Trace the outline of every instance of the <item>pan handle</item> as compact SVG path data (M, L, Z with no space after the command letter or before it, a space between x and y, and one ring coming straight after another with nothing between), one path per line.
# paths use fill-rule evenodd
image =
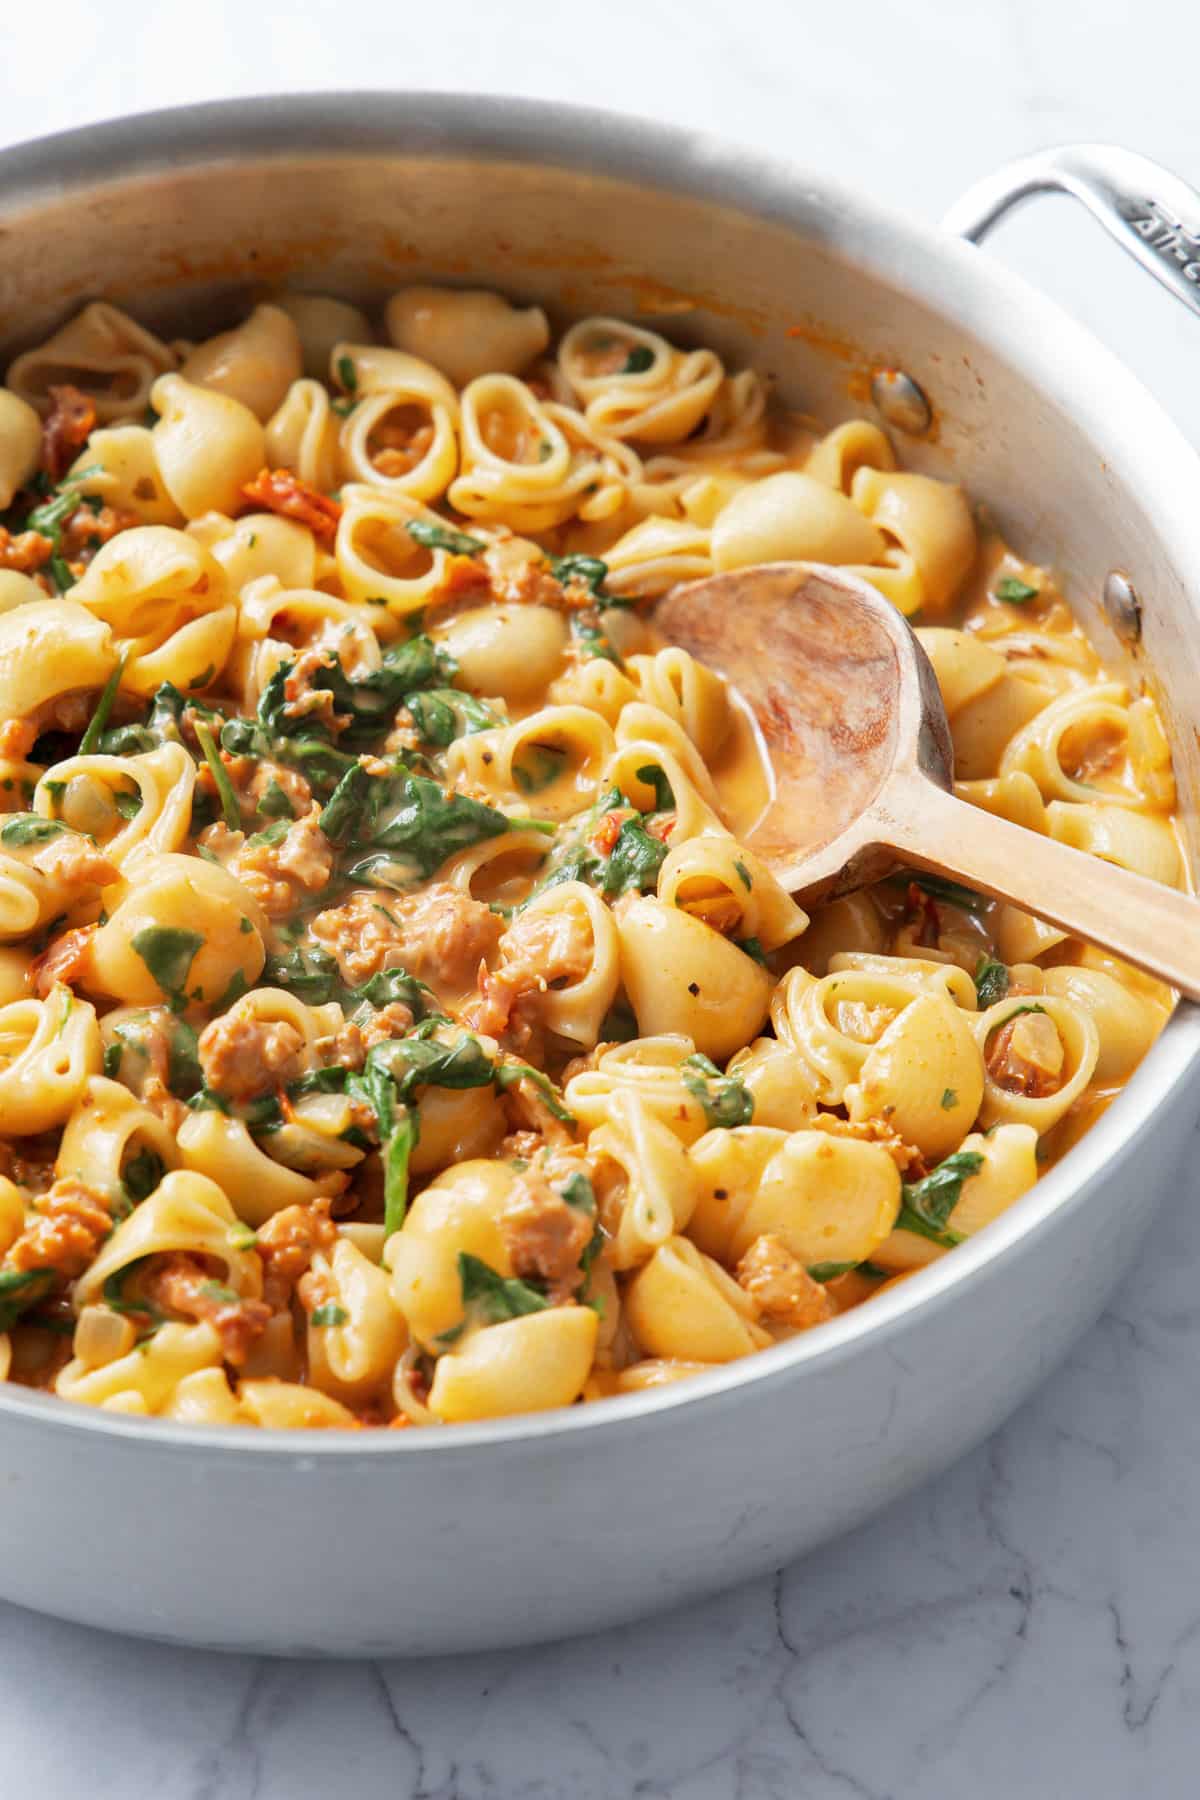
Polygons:
M1010 209L1043 192L1065 192L1082 202L1109 234L1165 287L1195 313L1200 314L1200 195L1186 182L1140 154L1113 145L1083 144L1050 148L1004 165L969 188L943 217L943 228L978 244Z

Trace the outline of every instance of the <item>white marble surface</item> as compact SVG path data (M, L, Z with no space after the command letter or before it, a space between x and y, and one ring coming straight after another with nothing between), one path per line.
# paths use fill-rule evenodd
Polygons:
M1170 1800L1197 1792L1195 1744L1200 1723L1200 1610L1195 1521L1200 1515L1200 1302L1195 1178L1188 1167L1120 1300L1057 1376L986 1446L925 1491L801 1566L660 1622L540 1651L425 1664L293 1665L162 1649L0 1609L0 1793L110 1800L293 1800L310 1795L429 1800L646 1796L646 1800L841 1800L1007 1800L1011 1796ZM54 8L4 8L0 135L7 140L155 104L283 88L401 85L523 91L672 117L840 171L879 196L933 218L964 184L1000 160L1056 139L1120 138L1200 181L1193 84L1200 25L1172 0L954 0L856 0L855 6L813 7L796 0L618 0L585 9L541 0L435 8L361 0L196 4L60 0ZM1200 395L1200 329L1062 202L1046 202L999 233L996 251L1050 290L1118 349L1194 436Z

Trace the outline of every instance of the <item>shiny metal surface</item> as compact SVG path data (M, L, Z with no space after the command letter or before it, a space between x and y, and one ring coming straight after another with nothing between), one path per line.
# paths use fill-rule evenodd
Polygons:
M1128 646L1133 646L1140 640L1142 632L1142 608L1139 596L1128 576L1119 570L1112 570L1106 578L1103 589L1103 605L1114 631L1120 640Z
M871 400L886 424L910 436L920 436L928 432L933 422L933 412L927 397L919 385L902 370L887 368L874 371L871 380Z
M1193 525L1198 464L1183 439L1115 359L1060 312L968 245L885 212L833 182L682 132L581 109L464 96L351 94L240 101L163 113L48 139L0 158L0 338L26 342L101 292L157 323L225 319L246 296L285 279L371 301L423 275L497 285L568 315L590 309L633 313L770 370L806 410L836 419L860 412L871 370L899 363L931 400L938 431L904 446L912 465L966 479L1029 556L1055 563L1105 651L1161 695L1189 818L1197 818L1200 705L1200 552ZM526 1641L581 1631L681 1601L810 1550L945 1466L998 1425L1100 1311L1144 1234L1195 1110L1200 1014L1182 1007L1123 1095L1072 1153L1000 1220L942 1262L819 1332L684 1384L583 1409L435 1432L259 1434L126 1419L0 1388L0 1535L21 1550L0 1567L0 1591L29 1606L178 1641L296 1653L422 1653ZM1142 640L1123 646L1099 602L1106 574L1123 567L1143 600Z
M978 244L1011 209L1040 193L1061 192L1078 199L1129 254L1195 313L1200 313L1200 196L1190 185L1144 156L1110 144L1082 144L1047 149L1008 164L971 187L944 216L943 227Z

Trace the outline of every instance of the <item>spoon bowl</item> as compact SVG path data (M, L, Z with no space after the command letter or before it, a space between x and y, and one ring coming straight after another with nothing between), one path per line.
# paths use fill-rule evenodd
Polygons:
M788 891L807 904L867 886L904 866L949 877L996 898L1009 901L1165 980L1192 999L1200 999L1200 905L1189 896L973 806L953 795L953 745L933 668L907 622L876 588L838 567L776 562L733 571L677 587L658 604L654 623L662 635L726 677L751 709L769 749L775 781L773 800L747 841Z

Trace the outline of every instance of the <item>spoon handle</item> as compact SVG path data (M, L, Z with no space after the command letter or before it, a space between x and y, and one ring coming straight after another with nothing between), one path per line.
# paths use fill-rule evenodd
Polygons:
M919 869L951 876L989 895L1013 903L1044 920L1109 951L1167 983L1192 1000L1200 1000L1200 900L976 808L923 779L913 778L889 784L885 801L875 809L879 840Z

